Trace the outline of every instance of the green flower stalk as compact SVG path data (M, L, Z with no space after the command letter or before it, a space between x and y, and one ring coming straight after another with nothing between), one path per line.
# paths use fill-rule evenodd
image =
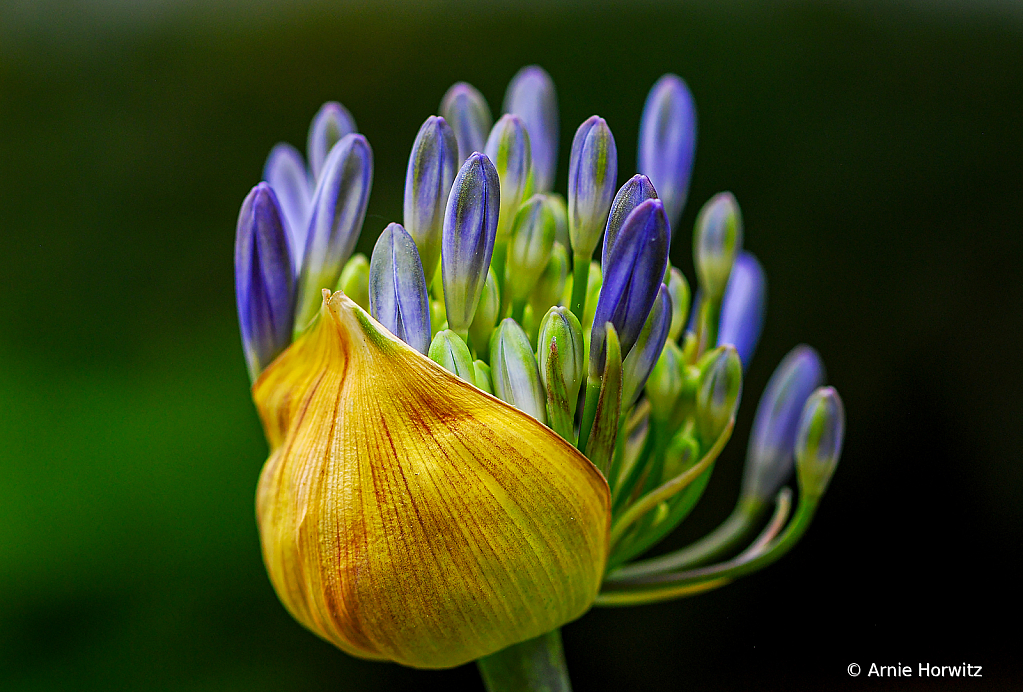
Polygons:
M608 122L594 115L576 129L564 198L554 190L560 121L554 84L547 72L533 65L515 75L496 126L483 95L465 82L453 85L413 141L405 179L404 224L386 224L369 257L353 253L363 226L374 171L370 146L340 103L326 103L309 127L308 166L294 146L277 144L239 214L235 246L236 293L243 351L269 450L257 489L257 519L265 567L281 602L301 625L353 656L437 669L475 661L490 692L571 689L559 628L596 606L627 606L690 596L724 586L779 559L804 535L836 469L845 432L844 408L815 351L800 345L779 366L758 404L737 508L721 526L685 547L654 558L643 557L693 511L735 426L745 369L755 350L766 309L766 271L743 247L743 226L737 200L724 192L700 210L693 236L695 285L669 263L674 227L685 203L695 148L695 105L683 80L668 74L651 89L640 123L639 172L617 188L618 154Z

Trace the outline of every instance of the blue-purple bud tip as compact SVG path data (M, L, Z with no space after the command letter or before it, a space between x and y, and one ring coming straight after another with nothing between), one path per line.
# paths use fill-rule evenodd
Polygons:
M338 102L326 102L320 109L313 118L308 135L307 144L307 153L314 182L318 180L323 169L323 165L333 146L348 134L358 132L354 119L348 110Z
M458 82L448 89L440 104L439 113L453 129L457 139L459 163L463 162L474 152L482 152L493 122L491 112L485 99L476 88L466 82Z
M591 116L576 131L571 148L568 187L568 209L569 231L573 254L590 258L605 226L617 183L617 152L614 138L605 120L597 116Z
M292 252L292 257L296 275L300 269L307 235L312 193L312 185L301 153L291 145L283 142L273 147L264 165L263 178L273 189L283 212Z
M493 253L500 203L500 184L497 171L490 159L476 151L464 163L455 178L446 207L442 237L441 257L444 298L449 328L463 335L470 326L482 291Z
M410 154L405 182L404 201L404 221L406 229L416 242L423 262L427 283L431 282L439 261L444 212L452 183L459 167L458 147L454 132L442 117L430 116L420 128Z
M727 284L722 302L718 336L718 345L729 343L735 346L745 370L748 366L757 346L764 322L767 296L767 285L766 274L755 256L743 250L738 256L733 267Z
M743 495L761 502L770 501L792 471L794 447L801 413L809 395L824 382L825 374L823 363L815 350L807 345L799 345L787 354L775 370L758 404L750 436L743 479Z
M686 201L695 152L697 129L696 109L692 96L684 80L673 74L665 74L654 85L648 95L641 118L638 153L638 170L649 177L665 204L666 212L672 227L677 225Z
M591 335L590 373L595 376L602 372L604 363L605 335L603 325L610 320L619 335L622 353L627 355L635 343L646 321L662 283L667 264L670 240L668 222L662 202L657 198L641 203L627 218L612 248L607 266L603 268L603 281L596 308Z
M313 197L309 228L297 290L296 329L301 331L316 314L322 301L322 288L334 289L342 269L352 252L360 234L365 215L372 182L373 168L372 151L366 138L359 134L348 134L333 147L326 159Z
M610 258L610 251L626 219L637 206L648 199L658 199L657 193L648 177L640 173L631 178L619 189L612 202L605 231L601 259L602 266L607 266Z
M559 116L555 86L549 74L541 67L534 65L524 67L513 77L506 91L503 110L521 117L528 131L530 140L534 175L534 192L548 192L553 188L557 163L559 136Z
M428 352L431 340L431 325L427 286L419 254L414 240L400 224L391 223L382 232L375 246L370 260L369 277L369 294L370 312L376 319L396 336L423 354Z
M249 374L252 381L291 341L294 314L295 282L293 265L282 211L276 196L269 184L262 182L252 189L243 202L238 219L235 244L235 271L237 304L243 347Z

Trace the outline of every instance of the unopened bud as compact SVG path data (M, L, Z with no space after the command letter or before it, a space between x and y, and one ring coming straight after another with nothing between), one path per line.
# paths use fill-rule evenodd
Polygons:
M707 353L698 364L701 370L697 387L696 406L696 415L697 427L702 443L707 447L711 446L725 428L737 408L742 386L742 366L734 347L724 346Z
M541 422L546 423L546 397L539 378L538 367L528 336L514 320L508 318L502 321L491 341L490 362L495 395Z
M370 311L369 292L369 261L363 253L357 253L350 258L344 267L335 290L339 290L343 292L357 304L366 311Z
M845 417L843 402L833 387L823 387L816 390L806 402L800 419L795 448L795 459L801 492L818 499L824 493L833 475L839 459L844 439Z
M736 257L742 248L743 236L743 228L741 214L733 194L725 192L716 195L704 205L697 218L694 236L694 259L700 287L705 298L713 302L719 301L723 295Z
M439 331L430 344L428 354L429 358L460 378L465 381L475 385L475 367L468 347L462 339L450 329Z
M396 336L421 353L426 354L430 346L430 316L429 301L423 269L415 242L400 224L391 223L383 231L374 248L370 262L369 277L369 298L371 314Z
M463 162L474 152L482 152L493 123L491 112L485 99L476 88L466 82L458 82L449 89L444 96L440 105L439 113L453 129L458 145L459 165Z

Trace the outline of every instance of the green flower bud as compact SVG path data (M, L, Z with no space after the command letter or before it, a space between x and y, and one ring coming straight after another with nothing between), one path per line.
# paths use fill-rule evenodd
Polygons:
M484 152L496 168L500 182L500 209L497 228L497 243L506 240L511 230L518 208L531 192L532 184L532 165L529 135L524 122L519 116L509 113L501 117L491 131L486 143Z
M581 325L573 313L567 307L552 307L546 314L541 322L538 343L540 377L546 389L550 392L551 384L548 378L559 377L564 384L568 399L574 409L576 400L585 375L584 362L585 349ZM560 362L558 372L548 372L548 363L552 345L556 348Z
M839 459L844 439L845 417L844 406L836 390L831 387L820 387L810 396L805 405L801 416L795 446L795 457L800 491L809 497L818 498L823 495L833 475Z
M493 387L491 369L487 364L480 360L476 360L473 364L474 370L475 386L489 394L493 394Z
M732 193L725 192L717 194L703 206L697 218L694 236L694 259L699 282L705 299L715 303L721 301L736 257L742 248L743 236L743 227L740 209Z
M522 205L515 216L509 240L505 273L505 287L510 293L513 304L523 301L529 296L550 258L555 237L555 218L545 195L536 194Z
M430 344L428 354L429 358L460 378L465 381L475 385L475 371L472 357L467 346L458 335L448 328L437 333Z
M343 292L364 310L369 311L369 262L365 254L359 253L352 256L345 265L335 289Z
M491 371L495 395L541 422L546 424L546 396L540 382L537 363L527 335L513 319L507 318L502 321L493 337L490 351Z
M555 228L555 240L567 249L570 245L568 227L568 213L567 204L563 196L555 192L548 192L547 195L551 205L555 218L556 227Z
M444 299L435 299L430 301L431 338L435 336L440 331L447 328L447 320Z
M530 302L535 312L545 314L548 309L561 303L565 286L570 274L568 252L565 246L559 242L555 241L546 267L537 282L530 297Z
M499 317L500 305L500 293L496 279L492 270L488 270L487 276L477 309L469 328L469 335L474 348L477 353L487 354L489 350L489 340Z
M742 386L742 369L741 362L734 347L730 345L725 345L707 353L699 362L700 373L697 386L696 407L697 428L704 448L709 448L725 428L737 408Z
M690 305L691 298L689 284L679 269L675 267L670 267L667 284L672 303L672 317L669 329L668 340L677 341L685 327Z
M672 341L667 341L645 384L645 392L651 406L651 416L662 421L668 420L674 411L684 388L685 380L685 364L682 352L678 345Z

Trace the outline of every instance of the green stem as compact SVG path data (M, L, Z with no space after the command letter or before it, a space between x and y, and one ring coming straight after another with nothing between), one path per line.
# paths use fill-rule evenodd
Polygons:
M584 323L584 314L590 263L588 255L584 255L580 253L574 254L572 299L571 304L571 309L581 323Z
M586 448L591 432L596 415L601 389L601 379L588 376L585 387L585 398L583 411L581 419L577 449L584 454L586 454Z
M607 606L620 605L632 605L668 600L719 587L737 578L759 570L774 562L788 552L800 539L811 523L819 502L819 497L801 496L795 516L777 539L757 540L753 547L730 561L707 567L627 579L622 579L616 574L611 574L605 579L604 588L594 604ZM772 520L764 532L766 537L777 533L777 521ZM788 512L782 503L778 503L775 514L780 516Z
M752 528L762 517L767 506L764 502L741 500L732 513L722 524L705 537L686 547L658 557L631 564L616 571L616 577L629 578L645 576L694 567L712 560L736 548L749 534Z
M559 629L556 629L541 636L512 646L478 660L477 664L487 692L572 692Z
M730 437L734 424L734 415L730 420L713 445L699 462L654 490L641 497L624 511L612 524L610 538L611 552L629 526L655 507L661 502L672 497L682 490L702 474L717 458Z

